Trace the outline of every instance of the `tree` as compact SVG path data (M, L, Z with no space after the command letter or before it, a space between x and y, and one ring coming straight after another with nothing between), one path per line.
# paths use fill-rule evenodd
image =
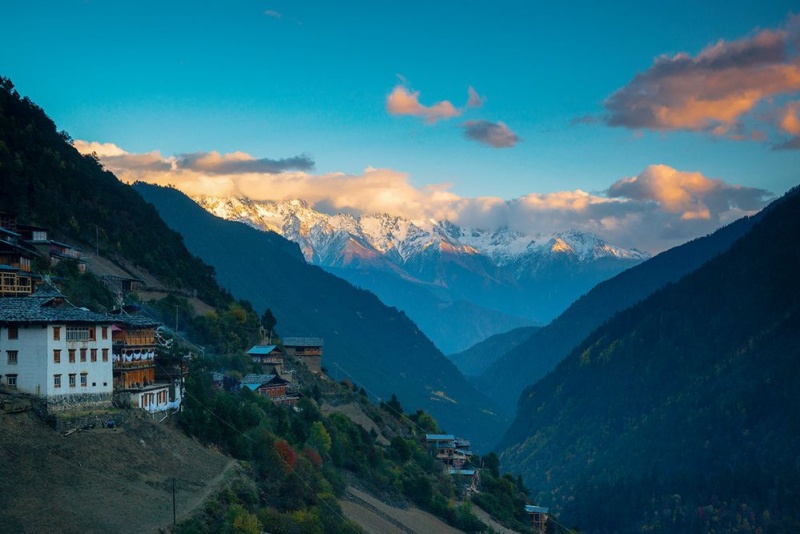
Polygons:
M331 438L321 421L316 421L311 425L311 429L307 444L321 454L327 454L331 447Z
M274 316L270 308L267 308L261 318L261 324L271 340L274 333L274 329L277 324L277 320Z

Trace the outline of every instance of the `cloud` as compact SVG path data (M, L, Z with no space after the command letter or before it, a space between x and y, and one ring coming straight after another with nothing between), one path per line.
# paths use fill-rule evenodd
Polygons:
M265 9L264 14L265 15L272 18L278 18L278 19L283 17L283 13L273 10L266 10Z
M176 166L180 169L193 170L210 174L231 174L260 173L275 174L292 170L308 171L314 168L314 161L307 155L302 155L290 158L276 160L267 158L256 159L246 153L238 152L222 155L215 151L178 155L175 159Z
M685 53L658 57L651 67L635 76L629 83L614 93L603 104L609 113L605 120L608 125L637 129L702 131L717 136L744 138L741 121L754 118L752 112L758 104L769 105L777 97L794 94L800 91L800 55L795 43L797 30L800 26L800 17L790 17L786 29L764 30L743 39L728 42L721 40L693 57Z
M441 101L429 106L422 105L419 101L419 91L410 92L404 85L396 85L387 98L386 107L388 112L393 115L404 115L420 117L424 118L426 123L433 124L440 120L453 118L462 114L462 111L456 108L453 104L448 101Z
M466 198L453 193L449 183L414 186L408 174L394 170L369 167L359 174L330 173L318 175L292 167L280 173L272 163L290 161L256 158L239 151L222 156L215 152L165 157L157 151L132 155L116 145L74 141L74 146L84 154L95 152L103 165L125 182L143 181L163 185L172 185L189 195L234 196L262 200L302 199L328 213L386 213L400 215L419 221L428 219L449 220L465 226L492 229L505 226L526 233L548 233L573 229L595 233L613 244L657 252L710 232L728 222L761 209L772 195L766 190L735 185L694 172L680 171L665 165L651 165L635 176L619 179L602 192L592 193L579 190L529 194L510 200L493 197Z
M710 179L697 172L682 172L665 165L650 165L637 176L623 179L612 184L607 193L610 198L625 198L637 201L654 202L658 205L661 211L679 216L681 220L710 220L719 221L721 214L734 209L753 211L760 209L771 194L767 190L730 185L718 179Z
M476 90L470 86L468 89L468 100L466 106L470 108L477 108L482 107L485 102L485 98L478 94Z
M589 115L582 115L574 118L570 120L570 125L573 126L583 124L594 124L602 121L601 119L595 116Z
M463 125L465 137L496 148L504 148L513 147L521 139L502 122L495 123L483 120L464 121Z

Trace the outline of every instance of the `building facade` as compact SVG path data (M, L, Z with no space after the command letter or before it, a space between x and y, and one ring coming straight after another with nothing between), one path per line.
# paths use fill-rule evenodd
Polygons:
M111 323L109 317L70 305L62 295L55 293L37 293L27 297L0 298L0 385L46 399L49 404L68 404L72 402L110 402L113 389Z

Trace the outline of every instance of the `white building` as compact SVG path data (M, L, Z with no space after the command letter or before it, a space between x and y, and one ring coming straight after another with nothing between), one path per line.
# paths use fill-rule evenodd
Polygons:
M113 388L111 319L107 316L73 306L61 295L55 292L40 292L27 297L11 298L0 298L0 386L43 397L51 404L79 402L84 403L110 401Z

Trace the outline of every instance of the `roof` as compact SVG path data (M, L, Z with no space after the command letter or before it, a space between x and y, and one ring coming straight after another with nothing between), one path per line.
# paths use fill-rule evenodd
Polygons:
M125 308L112 310L109 314L113 322L130 327L137 327L141 328L162 326L162 323L152 318L136 306L126 306Z
M255 374L249 374L242 378L241 384L249 386L255 384L256 387L269 384L276 385L286 384L289 383L278 375L274 374L259 375Z
M450 469L449 474L453 475L457 475L474 476L477 472L476 470L472 469Z
M425 437L426 441L455 441L455 436L451 434L426 434Z
M282 339L284 346L323 346L324 342L324 338L314 337L286 337Z
M275 345L255 345L246 353L251 356L266 355L272 353L277 346Z
M108 324L113 321L109 316L92 312L86 309L77 307L67 302L63 295L58 294L36 293L26 297L8 297L0 299L0 323L14 324L23 323L83 323Z
M549 512L549 508L545 507L538 506L532 505L525 505L525 512L530 513L535 513L546 514Z

